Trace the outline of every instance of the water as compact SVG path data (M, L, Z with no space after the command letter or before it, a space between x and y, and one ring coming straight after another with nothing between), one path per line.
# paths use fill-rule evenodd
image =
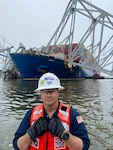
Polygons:
M91 142L90 150L113 150L113 79L104 79L96 80L86 79L84 80L66 81L62 81L62 85L66 88L65 90L61 92L60 99L62 101L71 105L79 111L83 117L86 124ZM38 103L40 103L40 99L39 95L34 94L33 90L37 87L37 81L27 81L19 79L14 80L6 80L0 79L0 134L0 150L13 150L12 143L13 135L17 128L26 111L30 108Z

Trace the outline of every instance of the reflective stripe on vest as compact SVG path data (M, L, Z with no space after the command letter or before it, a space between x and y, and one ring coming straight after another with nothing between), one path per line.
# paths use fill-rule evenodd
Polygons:
M48 131L46 132L40 137L36 139L37 141L37 145L36 147L32 141L32 143L30 147L29 146L29 150L69 150L69 149L66 145L63 140L62 140L58 137L51 135L52 134ZM60 103L58 110L58 116L60 119L63 125L68 132L70 129L70 106L69 106L65 104ZM44 107L42 103L41 105L37 106L34 107L32 113L30 120L30 124L32 125L35 121L41 117L43 117L44 113Z

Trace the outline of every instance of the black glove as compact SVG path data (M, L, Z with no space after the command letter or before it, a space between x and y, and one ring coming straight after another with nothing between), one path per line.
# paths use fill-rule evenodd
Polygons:
M35 121L33 125L27 130L27 132L32 140L33 141L35 142L36 141L35 138L42 135L46 130L47 132L48 127L48 123L47 120L46 120L42 117L39 118L39 119Z
M49 123L48 128L48 129L50 132L52 134L61 138L62 135L65 130L64 126L63 125L58 117L52 117L52 118Z

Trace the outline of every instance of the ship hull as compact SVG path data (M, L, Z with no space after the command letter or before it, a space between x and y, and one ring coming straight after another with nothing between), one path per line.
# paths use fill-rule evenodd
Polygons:
M32 54L13 53L11 54L10 55L12 59L12 60L16 66L21 75L22 78L39 78L42 74L46 72L50 72L54 73L60 78L85 78L89 76L81 69L77 66L73 68L68 68L64 65L64 61L60 59L57 59L51 56L36 55Z

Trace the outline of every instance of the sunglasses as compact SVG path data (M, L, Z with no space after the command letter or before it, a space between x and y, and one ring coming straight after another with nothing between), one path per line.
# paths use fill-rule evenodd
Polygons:
M44 94L49 94L47 93L53 94L57 92L59 90L57 89L44 89L46 90L41 90L41 93Z

